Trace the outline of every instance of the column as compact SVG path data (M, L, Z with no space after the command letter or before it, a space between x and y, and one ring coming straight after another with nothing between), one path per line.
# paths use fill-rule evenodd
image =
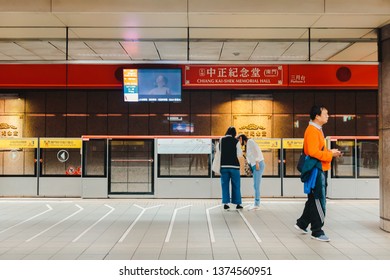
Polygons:
M378 112L379 114L379 154L380 164L379 168L380 176L380 228L386 231L390 232L390 152L389 154L390 146L390 24L380 29L379 44L379 94L378 98L379 108Z

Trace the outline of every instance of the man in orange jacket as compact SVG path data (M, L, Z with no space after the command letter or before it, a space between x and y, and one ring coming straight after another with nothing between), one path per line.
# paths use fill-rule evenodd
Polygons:
M311 237L316 240L328 242L330 240L325 234L322 228L324 224L326 198L327 176L327 172L330 168L330 165L333 157L338 157L342 155L338 149L327 149L325 146L325 138L322 130L322 126L327 123L329 118L328 111L324 106L316 106L316 105L311 108L310 115L310 121L304 135L304 153L313 159L318 160L321 164L322 170L319 170L318 174L320 183L316 185L308 195L302 215L297 221L295 227L300 232L305 234L308 233L307 227L308 227L310 223L312 233Z

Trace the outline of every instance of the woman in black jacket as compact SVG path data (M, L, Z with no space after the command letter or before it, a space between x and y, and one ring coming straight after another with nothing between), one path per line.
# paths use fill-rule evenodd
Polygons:
M235 127L231 126L226 132L224 137L222 137L220 142L221 160L221 176L222 198L222 202L224 205L224 209L226 210L230 208L228 204L230 203L237 204L236 209L242 209L241 203L242 203L241 193L240 186L240 165L238 157L242 156L242 152L241 145L238 139L235 138L237 133ZM231 183L232 190L232 194L230 198L230 181Z

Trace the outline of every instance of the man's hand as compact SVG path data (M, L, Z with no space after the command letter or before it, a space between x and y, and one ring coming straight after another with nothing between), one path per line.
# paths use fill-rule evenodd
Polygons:
M337 149L331 149L331 150L333 157L341 157L342 155L341 151Z

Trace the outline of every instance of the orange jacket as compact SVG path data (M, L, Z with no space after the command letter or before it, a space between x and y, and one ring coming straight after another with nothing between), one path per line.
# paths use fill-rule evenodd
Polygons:
M326 171L330 169L330 164L332 160L333 156L332 152L325 147L325 141L324 136L321 130L316 127L312 125L308 125L305 132L304 137L304 153L309 156L318 159L321 163L323 171Z

